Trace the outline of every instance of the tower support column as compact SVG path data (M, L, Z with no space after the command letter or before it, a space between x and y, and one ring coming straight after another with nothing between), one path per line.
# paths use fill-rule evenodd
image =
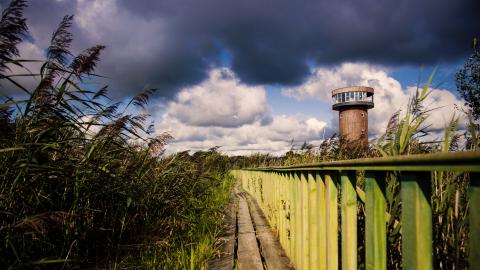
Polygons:
M347 87L332 90L332 96L333 102L332 109L339 111L339 135L348 142L353 142L360 143L364 145L368 145L368 109L374 108L373 97L374 91L372 87L357 86Z

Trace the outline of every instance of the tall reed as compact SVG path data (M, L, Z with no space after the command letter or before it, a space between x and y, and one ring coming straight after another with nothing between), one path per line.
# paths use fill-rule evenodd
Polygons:
M75 56L70 50L73 37L69 31L74 16L65 16L54 33L39 71L28 74L37 78L38 84L31 88L21 84L17 75L9 72L13 65L26 69L29 62L18 59L19 53L16 47L28 33L23 12L27 2L15 0L3 11L0 26L0 77L3 87L15 87L19 92L18 98L5 97L0 105L0 208L0 269L63 268L115 268L148 266L152 268L164 268L181 267L185 261L198 265L205 264L221 219L222 207L227 201L231 180L228 175L229 166L225 157L216 151L204 152L191 156L187 152L168 157L163 156L164 146L172 137L167 133L153 133L154 127L149 124L145 106L154 90L148 88L125 105L113 102L108 98L106 86L94 91L86 82L95 78L94 71L104 46L96 45ZM135 110L126 110L133 105Z

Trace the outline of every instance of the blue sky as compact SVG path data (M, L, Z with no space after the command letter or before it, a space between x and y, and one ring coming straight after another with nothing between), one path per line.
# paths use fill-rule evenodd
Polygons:
M435 67L438 66L433 86L448 90L459 97L458 91L456 90L455 79L455 73L464 65L462 60L450 63L431 65L408 65L393 67L386 67L392 77L399 81L404 86L417 86L420 82L420 87L432 72ZM287 97L281 93L282 85L266 85L268 98L274 114L296 115L300 115L304 117L317 117L322 118L322 115L328 115L331 109L328 103L321 103L317 100L313 99L298 100ZM222 67L232 68L232 56L227 49L219 45L221 48L219 52L219 62ZM314 70L315 64L309 63L310 67Z
M432 130L440 130L456 109L463 106L454 85L455 73L471 52L470 45L473 37L479 35L480 23L477 12L480 8L480 2L476 0L451 1L447 0L364 1L348 0L293 1L287 0L266 1L178 0L88 0L44 0L30 1L26 13L30 37L20 45L21 57L28 59L42 59L50 41L50 35L63 17L69 14L75 15L71 30L74 36L72 51L77 53L96 44L106 45L96 72L109 78L97 81L99 85L109 84L111 97L117 100L128 100L147 86L159 89L148 108L156 123L157 133L168 132L175 138L168 147L168 151L202 150L219 145L227 154L242 154L256 152L280 154L288 150L292 139L300 145L304 141L319 143L322 138L336 132L336 114L331 109L329 93L336 88L359 84L373 87L375 91L375 108L369 112L369 134L372 139L382 133L391 114L405 106L417 83L419 74L423 72L424 82L435 65L439 66L427 105L442 108L431 113ZM15 91L8 85L1 85L0 94L15 95ZM0 0L0 9L8 2Z

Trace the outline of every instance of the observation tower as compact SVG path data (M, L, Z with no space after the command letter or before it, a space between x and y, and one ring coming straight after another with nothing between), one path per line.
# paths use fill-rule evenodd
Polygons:
M373 97L374 93L374 89L370 87L358 86L352 86L350 87L346 87L333 90L332 95L333 102L332 109L339 111L339 132L341 137L351 142L356 141L366 145L368 144L368 110L374 107Z

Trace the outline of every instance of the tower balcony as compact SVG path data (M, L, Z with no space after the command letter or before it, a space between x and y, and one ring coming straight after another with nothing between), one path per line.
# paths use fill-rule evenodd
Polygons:
M351 106L360 107L365 107L366 109L370 109L374 107L374 102L373 95L374 91L372 87L355 86L351 87L347 87L338 89L332 91L332 110L339 110L345 107L353 107Z

